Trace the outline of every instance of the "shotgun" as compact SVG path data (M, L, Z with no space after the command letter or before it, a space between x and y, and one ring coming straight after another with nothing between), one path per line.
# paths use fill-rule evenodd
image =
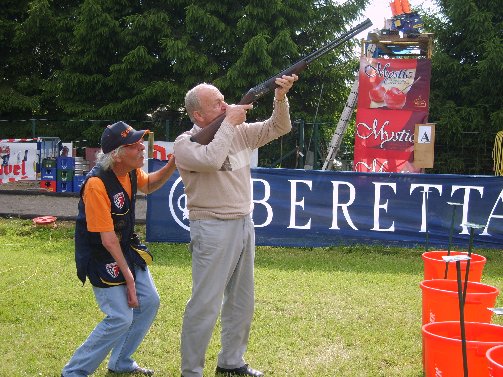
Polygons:
M334 40L317 50L302 58L286 69L272 76L258 85L250 89L241 99L238 104L249 104L255 101L277 87L275 83L276 78L286 75L298 74L302 71L312 62L356 35L362 31L373 25L369 18ZM222 122L225 117L225 113L218 117L196 134L191 137L191 140L200 144L205 145L209 144L213 139Z

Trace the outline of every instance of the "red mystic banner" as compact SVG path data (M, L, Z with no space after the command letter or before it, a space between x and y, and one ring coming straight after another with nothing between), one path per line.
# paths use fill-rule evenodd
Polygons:
M428 113L424 111L397 110L391 111L376 109L358 108L356 118L354 160L354 170L358 172L417 172L421 171L413 166L414 156L414 139L415 125L426 123Z
M366 108L375 109L379 108L391 110L397 110L428 111L429 105L429 93L431 73L431 60L427 59L378 59L365 57L361 57L360 62L358 100L358 109Z

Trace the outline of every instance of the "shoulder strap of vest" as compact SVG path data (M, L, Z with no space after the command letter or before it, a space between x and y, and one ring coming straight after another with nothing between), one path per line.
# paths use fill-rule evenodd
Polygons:
M81 198L82 199L84 191L84 188L89 178L100 175L101 169L99 165L95 165L87 174L86 177L85 177L80 189L79 194Z
M135 169L131 171L129 175L130 175L130 179L132 192L132 196L136 195L137 191L137 176L136 169Z

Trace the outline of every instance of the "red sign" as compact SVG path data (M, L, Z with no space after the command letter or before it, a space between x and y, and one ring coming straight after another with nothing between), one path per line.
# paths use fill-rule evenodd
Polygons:
M421 170L414 167L414 137L415 125L427 123L429 103L429 91L431 72L431 61L427 59L378 59L362 57L360 61L358 99L358 106L356 120L354 160L354 170L360 172L417 172Z
M360 172L420 172L412 165L414 158L413 154L415 125L425 123L428 116L427 112L400 110L391 111L376 109L359 108L357 111L355 133L354 166L354 170Z
M363 57L360 60L359 80L358 103L358 108L379 108L391 110L397 110L428 111L429 105L429 92L431 72L431 61L428 59L378 59Z

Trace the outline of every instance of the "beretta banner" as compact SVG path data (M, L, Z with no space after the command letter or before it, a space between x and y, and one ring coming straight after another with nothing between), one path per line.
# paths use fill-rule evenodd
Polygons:
M290 169L275 169L257 168L252 170L252 197L254 209L252 214L256 230L257 245L312 247L362 243L379 243L399 245L425 245L426 235L430 246L443 247L448 246L451 220L454 212L453 245L467 249L469 241L470 224L481 224L483 229L475 229L474 247L502 248L503 242L503 176L482 176L382 173L367 173ZM147 197L147 242L189 242L189 224L186 200L181 179L176 171L164 186ZM166 162L149 159L149 171L157 170Z

